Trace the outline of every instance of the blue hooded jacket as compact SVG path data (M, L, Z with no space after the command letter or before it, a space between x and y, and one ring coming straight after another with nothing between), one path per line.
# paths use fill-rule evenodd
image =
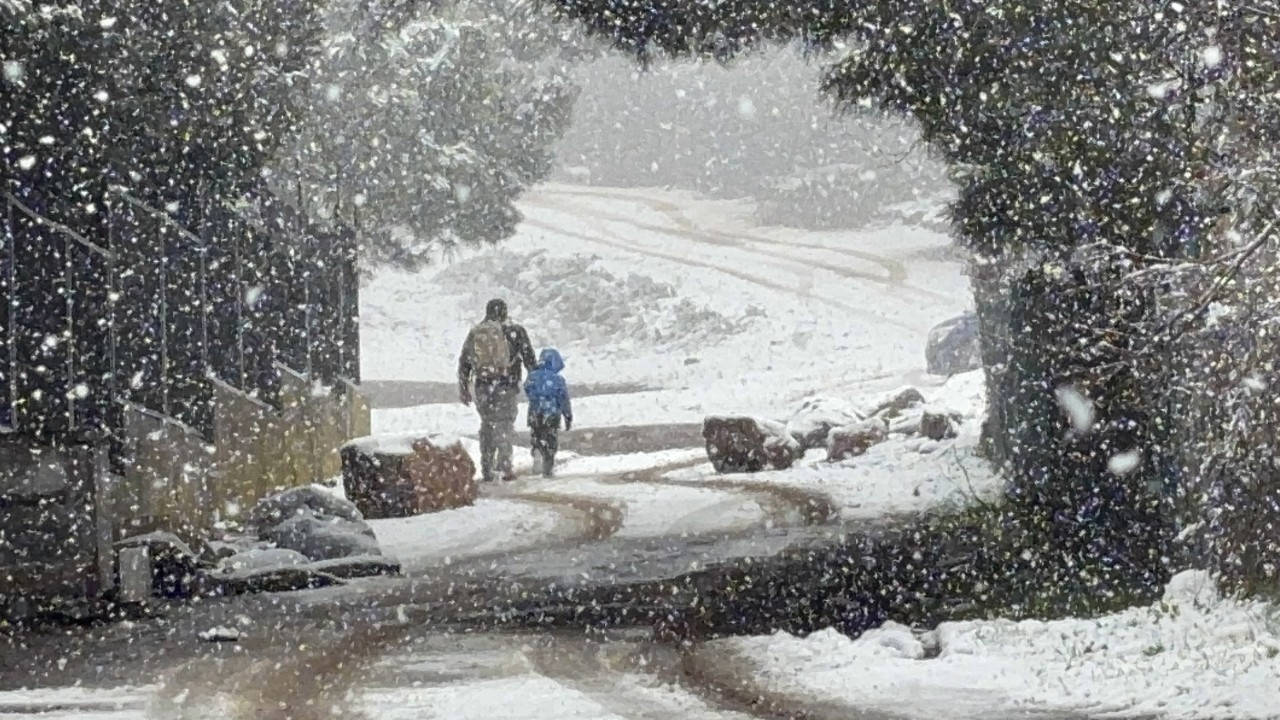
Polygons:
M541 352L536 368L529 374L525 384L525 392L529 402L529 416L552 417L563 416L567 423L572 423L572 410L566 382L560 374L564 367L564 360L555 348L545 348Z

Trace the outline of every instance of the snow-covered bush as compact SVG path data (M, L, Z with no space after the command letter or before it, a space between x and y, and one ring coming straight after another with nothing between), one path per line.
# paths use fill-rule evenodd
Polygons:
M46 196L55 215L74 225L99 214L107 182L124 183L148 201L187 201L199 183L206 193L238 194L258 180L260 170L299 118L300 108L292 100L292 90L315 49L318 25L314 4L282 0L231 0L215 3L157 3L150 0L127 0L109 3L0 3L0 186Z
M555 63L538 62L559 49L534 33L536 17L524 2L506 9L530 21L518 38L497 11L486 15L474 7L481 1L415 11L391 28L370 25L367 3L337 0L331 3L322 51L302 88L309 115L293 143L277 157L272 176L283 197L299 197L312 222L327 223L336 220L361 227L363 264L390 263L412 269L426 263L434 248L495 242L510 237L521 217L513 204L526 187L548 175L552 167L551 145L566 128L575 92Z
M562 343L583 343L602 348L618 346L623 339L667 350L694 348L747 330L750 318L734 319L679 294L675 287L639 273L618 275L600 264L597 258L587 256L559 257L540 252L530 253L499 251L456 262L437 274L435 284L443 292L471 298L471 306L482 307L490 291L497 291L507 298L515 315L539 327L552 328ZM484 277L483 288L476 278Z
M1186 321L1170 331L1178 333L1168 375L1166 404L1172 433L1170 443L1177 452L1167 480L1180 526L1185 562L1214 568L1228 589L1280 596L1280 408L1275 400L1280 394L1276 365L1280 356L1280 284L1275 271L1280 265L1274 250L1256 253L1238 247L1235 253L1251 252L1229 285L1221 282L1221 272L1203 273L1182 316Z

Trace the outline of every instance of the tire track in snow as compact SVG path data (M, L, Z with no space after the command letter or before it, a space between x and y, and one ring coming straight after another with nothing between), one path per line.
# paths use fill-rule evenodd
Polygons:
M625 508L617 504L591 497L561 492L537 491L521 494L513 498L527 502L549 505L563 513L567 507L577 517L578 531L576 539L585 542L599 541L613 536L623 527L625 519Z
M855 315L859 315L916 334L920 329L907 323L893 319L868 307L862 307L814 294L810 291L772 281L754 274L723 265L647 248L641 248L627 242L615 233L600 229L595 231L599 235L589 235L552 223L526 218L523 224L543 231L640 255L662 259L686 266L704 268L737 278L756 285L825 304Z
M691 239L765 255L796 264L820 268L851 279L860 279L907 290L944 302L950 302L955 298L907 283L909 273L904 262L869 252L797 240L782 240L769 238L748 230L731 233L702 227L689 217L684 208L673 202L625 192L594 189L543 187L526 196L536 204L540 195L582 196L631 202L645 206L664 215L675 224L676 228L664 227L613 213L572 207L566 208L564 202L548 198L542 201L581 216L602 217L649 231L677 235ZM806 260L778 250L778 245L845 255L878 265L885 270L886 275L882 276L816 260ZM761 249L748 249L747 245L761 246Z
M906 276L905 269L898 263L884 261L865 253L798 243L771 242L697 227L682 218L669 215L676 227L654 224L621 214L570 205L566 200L547 199L535 202L545 209L572 214L576 216L597 220L601 219L626 224L641 230L679 237L699 242L766 256L802 267L816 267L850 279L864 280L894 286L901 286ZM802 258L775 250L780 244L807 249L817 249L833 253L852 255L881 266L888 273L883 275L810 259ZM651 208L666 212L661 206L675 206L655 199ZM772 249L752 249L747 245L769 245ZM640 204L650 204L642 200L636 200Z
M828 496L816 490L767 482L741 479L675 480L664 477L669 472L703 464L708 461L700 459L637 472L631 472L600 478L598 482L614 484L644 484L691 489L716 490L751 497L764 509L771 525L775 527L784 527L798 524L808 526L829 524L839 519L838 505Z
M593 700L612 714L631 720L667 720L676 717L692 720L748 720L759 716L724 707L679 681L680 659L675 648L644 642L589 642L578 638L556 638L545 646L532 649L527 655L539 673Z
M404 627L357 623L353 629L326 638L319 630L312 636L290 627L257 639L255 651L244 650L228 658L197 661L180 668L165 681L150 713L151 717L187 720L326 720L330 718L363 719L351 706L351 689L368 667L392 649L406 634Z

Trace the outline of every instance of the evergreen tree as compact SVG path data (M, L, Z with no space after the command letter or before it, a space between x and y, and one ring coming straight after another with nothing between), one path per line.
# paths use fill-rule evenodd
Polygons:
M507 54L502 24L466 4L408 20L403 25L370 41L350 29L361 26L362 7L352 4L332 9L324 50L313 69L306 96L311 113L292 146L276 158L274 178L287 196L298 193L311 219L323 222L338 219L358 224L365 239L365 263L389 262L411 268L429 260L432 250L460 244L492 243L513 235L520 216L514 205L523 189L547 175L552 167L551 146L568 124L574 92L557 67L537 68L536 56L559 50L556 42L523 42L518 56Z
M62 206L56 213L68 220L92 214L100 205L107 182L121 182L156 203L188 197L197 182L216 192L240 192L256 181L258 171L297 118L297 109L288 102L289 91L313 48L316 28L310 4L281 0L237 0L214 4L92 0L55 6L12 0L0 6L0 22L7 30L0 38L0 61L4 69L0 99L0 134L4 169L0 178L6 189L37 193Z
M1272 12L1205 2L1154 4L1145 2L872 0L865 2L738 0L710 3L675 0L554 0L556 10L647 63L656 52L728 59L750 47L772 41L798 41L813 48L853 48L827 73L827 89L846 105L873 105L914 118L928 142L950 161L961 188L954 215L961 241L974 250L974 277L990 391L992 450L1012 473L1014 505L1027 532L1025 565L1038 582L1103 602L1134 579L1150 588L1163 576L1168 523L1158 494L1186 463L1170 434L1181 409L1165 389L1176 341L1189 287L1174 270L1213 250L1229 253L1238 249L1208 231L1239 188L1234 174L1263 144L1255 129L1274 127Z

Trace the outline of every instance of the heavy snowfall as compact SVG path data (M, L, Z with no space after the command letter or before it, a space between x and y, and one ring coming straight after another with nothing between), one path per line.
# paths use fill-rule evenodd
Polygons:
M0 3L0 624L0 716L54 720L409 718L639 720L1112 718L1234 720L1280 719L1280 480L1276 450L1277 267L1280 3L1059 0L795 0L388 0Z

